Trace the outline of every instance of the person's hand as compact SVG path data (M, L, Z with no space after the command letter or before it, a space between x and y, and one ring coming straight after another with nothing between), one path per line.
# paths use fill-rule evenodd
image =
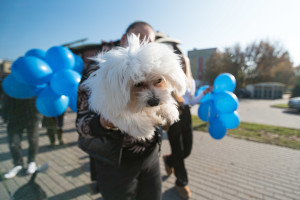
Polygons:
M184 104L184 98L182 96L178 96L176 92L172 92L172 95L175 100L180 104Z
M213 91L214 87L212 86L210 86L204 90L203 93L205 96L207 93L211 93Z
M109 130L118 130L118 128L114 126L114 124L100 116L100 119L99 120L102 127Z

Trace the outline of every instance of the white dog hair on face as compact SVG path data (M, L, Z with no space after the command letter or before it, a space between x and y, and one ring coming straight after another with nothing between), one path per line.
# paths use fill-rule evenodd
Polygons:
M139 37L133 34L128 36L128 43L130 45L126 48L119 47L111 50L94 58L99 64L99 69L92 73L88 79L82 84L90 91L89 103L92 110L111 122L123 132L139 139L151 138L154 134L155 126L167 123L171 124L179 120L179 113L177 108L177 104L171 94L174 90L180 97L184 94L186 87L186 77L181 67L179 56L172 51L167 45L156 43L139 42Z

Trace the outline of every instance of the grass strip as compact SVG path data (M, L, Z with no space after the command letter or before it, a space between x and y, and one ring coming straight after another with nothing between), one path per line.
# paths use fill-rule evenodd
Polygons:
M227 129L227 135L237 138L253 141L281 146L300 150L300 129L296 129L280 127L276 126L267 125L252 123L245 122L241 122L239 126L235 129ZM198 117L193 115L192 117L194 130L208 132L208 123L201 121Z
M271 105L271 107L279 108L283 108L284 109L289 108L288 104L273 104L275 105Z

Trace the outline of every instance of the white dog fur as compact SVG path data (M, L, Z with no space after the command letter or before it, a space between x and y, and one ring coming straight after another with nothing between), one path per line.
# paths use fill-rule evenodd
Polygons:
M154 134L155 126L167 123L173 123L179 119L179 114L176 102L170 92L176 92L179 96L183 95L186 89L186 77L181 67L179 56L172 51L167 45L156 43L148 43L144 41L140 43L139 38L133 34L127 37L129 46L126 48L119 47L111 50L94 58L99 64L99 69L92 73L90 77L82 84L90 91L89 105L92 110L111 122L122 131L136 138L141 139L151 138ZM158 105L151 106L147 103L152 97L159 101Z

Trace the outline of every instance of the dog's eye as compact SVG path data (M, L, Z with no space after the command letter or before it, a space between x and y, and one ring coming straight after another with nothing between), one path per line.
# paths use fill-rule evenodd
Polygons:
M145 83L141 82L134 85L136 87L143 87L145 85L143 84Z
M161 83L162 79L161 78L157 80L154 82L154 84L155 86Z

